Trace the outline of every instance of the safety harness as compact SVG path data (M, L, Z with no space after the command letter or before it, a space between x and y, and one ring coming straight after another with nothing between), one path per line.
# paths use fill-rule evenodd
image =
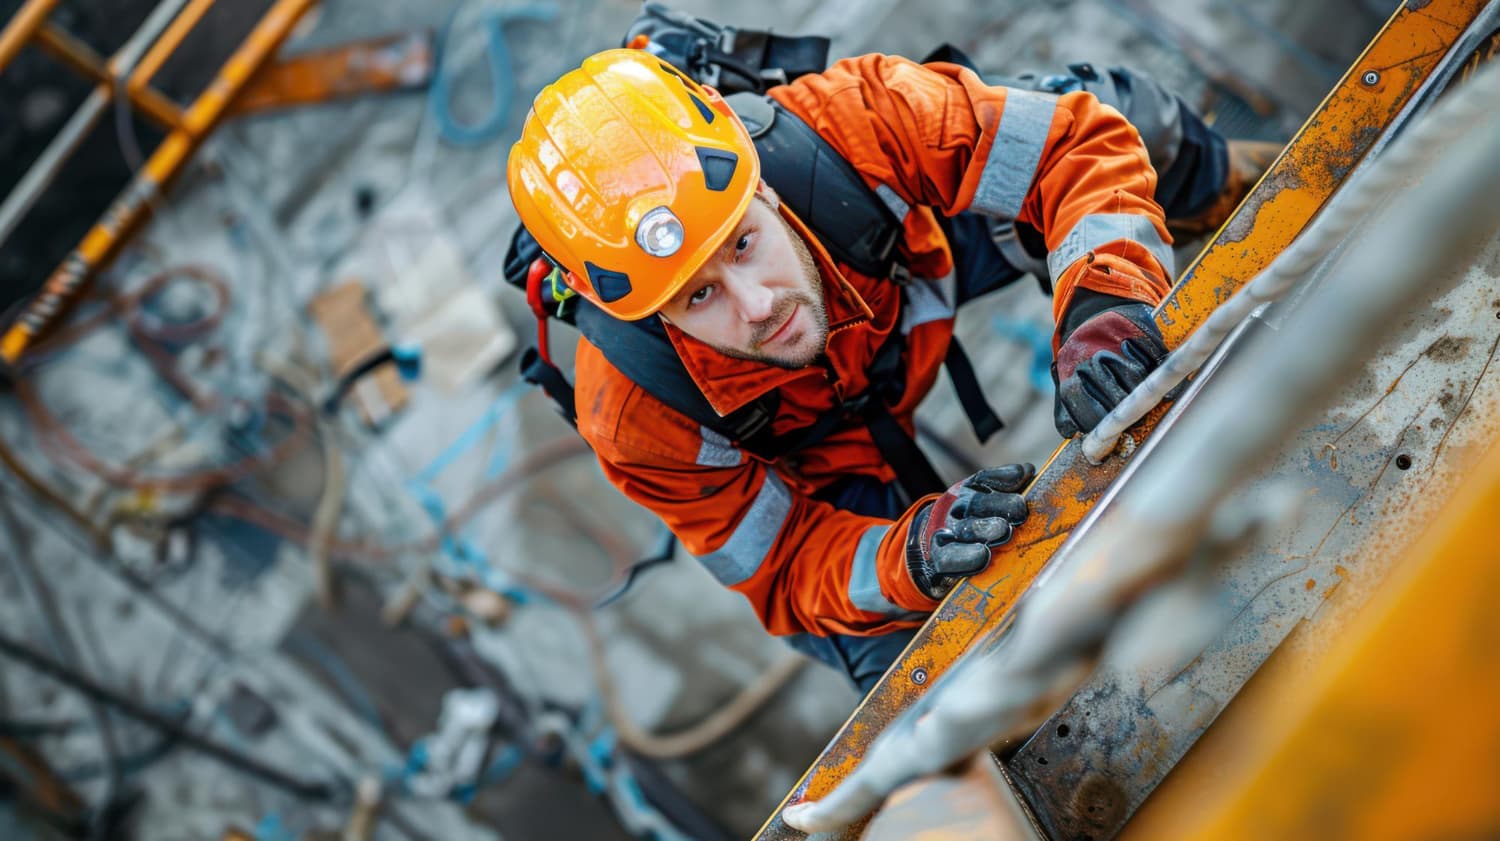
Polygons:
M538 320L537 346L522 352L522 377L544 389L571 424L577 417L572 385L550 356L547 327L553 317L575 326L620 372L665 404L767 463L816 444L845 425L863 423L910 500L947 487L911 436L889 412L904 395L903 359L905 340L900 330L892 330L867 369L868 390L844 400L806 427L778 434L772 428L781 396L774 390L721 417L695 384L657 318L628 322L615 319L562 285L561 276L524 228L516 232L506 259L506 276L514 285L524 285L528 303ZM726 98L749 130L761 160L762 176L798 216L804 220L835 259L868 276L903 284L911 277L897 249L903 223L865 183L853 166L803 121L766 96L740 92ZM980 443L1004 425L986 401L967 355L954 336L944 361L951 381Z
M791 37L729 27L648 2L624 39L626 45L644 48L703 83L716 86L750 132L760 160L762 177L813 232L832 257L864 275L906 285L911 276L898 249L904 223L865 182L856 169L806 123L765 95L765 89L825 68L829 39L818 37ZM513 237L505 266L507 281L525 289L529 306L538 319L537 346L522 352L522 377L543 388L575 427L577 415L572 384L550 357L547 326L553 317L575 326L615 368L660 401L767 463L814 445L842 427L862 422L910 500L947 488L915 441L889 412L904 396L904 335L893 329L867 368L868 389L831 408L807 427L777 434L772 427L781 396L774 390L723 417L712 407L682 363L658 318L627 322L613 318L564 286L560 271L523 227ZM981 392L972 364L954 336L944 361L959 400L981 444L1004 425ZM902 306L909 304L903 288Z

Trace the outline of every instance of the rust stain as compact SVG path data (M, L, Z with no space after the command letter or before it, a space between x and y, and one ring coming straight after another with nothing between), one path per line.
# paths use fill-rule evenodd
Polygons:
M1322 593L1322 598L1325 600L1331 597L1334 592L1339 588L1348 577L1348 570L1341 565L1334 566L1334 572L1338 576L1338 580L1329 585Z
M1452 28L1463 29L1485 5L1481 0L1431 0L1419 15L1406 7L1397 12L1303 127L1236 217L1184 273L1158 315L1168 346L1177 346L1218 306L1268 265L1319 211L1346 174L1366 155L1372 142L1406 104L1419 83L1436 65L1453 42ZM1088 464L1075 444L1056 452L1026 496L1034 515L1018 530L1013 547L989 570L949 597L917 635L910 649L853 715L783 803L824 795L847 776L877 733L914 702L971 644L1005 625L1013 605L1123 466L1118 458L1096 468ZM780 807L756 837L762 841L803 838L780 822ZM1137 437L1143 440L1167 410L1163 406L1140 422ZM1369 88L1358 77L1366 69L1381 69L1384 81ZM929 678L920 685L910 679L913 667L924 668ZM1336 569L1341 583L1348 571ZM828 838L854 838L846 833Z
M1314 589L1316 585L1315 579L1309 578L1305 583L1305 590L1310 591Z
M1438 362L1447 363L1461 361L1466 357L1473 340L1467 337L1462 338L1450 336L1444 336L1433 342L1422 354Z

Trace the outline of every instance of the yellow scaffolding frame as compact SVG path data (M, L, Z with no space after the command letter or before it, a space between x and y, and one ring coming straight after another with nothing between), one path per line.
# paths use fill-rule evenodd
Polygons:
M72 70L97 83L95 89L0 206L0 243L9 235L118 95L169 133L98 222L52 274L0 339L0 360L13 365L36 338L64 311L139 225L200 144L224 116L255 73L273 57L299 20L318 0L277 0L195 100L184 110L150 85L152 79L213 6L215 0L161 0L127 42L107 61L47 19L60 0L28 0L0 33L0 72L32 41Z

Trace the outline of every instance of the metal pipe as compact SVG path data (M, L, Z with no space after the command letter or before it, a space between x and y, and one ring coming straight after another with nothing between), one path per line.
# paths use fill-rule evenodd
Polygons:
M85 43L58 26L49 23L36 34L37 45L79 75L101 85L113 88L122 81L111 73L108 63ZM170 131L180 123L182 111L175 103L155 89L148 86L129 94L131 103L163 129Z
M46 24L48 17L61 0L29 0L15 14L0 35L0 74L4 70L36 32Z
M13 365L31 342L69 305L93 274L115 255L116 250L144 219L154 203L221 117L232 100L289 35L299 18L315 4L317 0L278 0L185 113L181 125L163 140L146 164L74 250L67 257L0 340L0 358Z
M844 783L820 800L787 806L782 815L787 824L805 832L831 831L860 819L900 784L941 769L994 742L1029 729L1078 686L1119 617L1143 595L1176 575L1205 534L1220 501L1254 471L1257 460L1276 450L1309 412L1322 405L1330 388L1364 364L1369 349L1411 310L1433 295L1432 277L1458 273L1480 245L1493 239L1500 216L1500 116L1490 104L1500 95L1500 67L1495 67L1437 104L1425 120L1461 126L1463 133L1392 211L1377 217L1358 249L1300 304L1277 337L1249 348L1220 371L1222 391L1240 399L1212 401L1180 417L1171 442L1146 457L1092 527L1077 530L1017 605L1011 626L995 646L952 670L929 695L882 734ZM1412 130L1375 163L1380 170L1410 159L1406 146L1421 145L1430 133Z
M145 88L167 60L187 37L214 4L216 0L190 0L190 4L177 15L133 71L129 74L126 87L133 95Z
M83 657L64 620L56 595L38 567L33 552L34 533L25 528L8 502L0 500L0 520L5 523L13 551L9 557L12 567L33 601L43 621L55 656L80 673L83 668ZM117 738L110 720L97 699L86 698L85 705L98 733L106 771L104 789L99 801L103 807L95 812L95 823L106 812L119 792L124 777Z
M186 729L183 724L159 713L74 671L21 642L0 633L0 653L81 693L91 700L106 704L123 714L174 738L186 746L215 759L236 770L302 798L326 802L334 799L335 791L329 783L304 781L247 755Z
M114 93L113 85L100 85L96 87L0 205L0 244L4 243L43 192L49 187L67 160L108 109ZM111 60L107 68L111 77L119 77L129 72L152 42L187 0L162 0Z
M0 205L0 244L4 243L44 191L50 186L66 162L108 109L111 97L96 88L62 128Z

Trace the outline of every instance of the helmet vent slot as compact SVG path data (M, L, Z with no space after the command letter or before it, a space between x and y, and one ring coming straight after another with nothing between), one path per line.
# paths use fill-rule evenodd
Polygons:
M689 97L706 123L712 124L716 116L715 112L695 94L689 93Z
M730 152L697 147L696 151L703 171L706 185L709 190L719 192L724 191L731 183L738 164L738 155Z
M628 275L603 269L591 262L585 262L585 267L591 285L601 301L611 303L627 296L631 291L632 287Z

